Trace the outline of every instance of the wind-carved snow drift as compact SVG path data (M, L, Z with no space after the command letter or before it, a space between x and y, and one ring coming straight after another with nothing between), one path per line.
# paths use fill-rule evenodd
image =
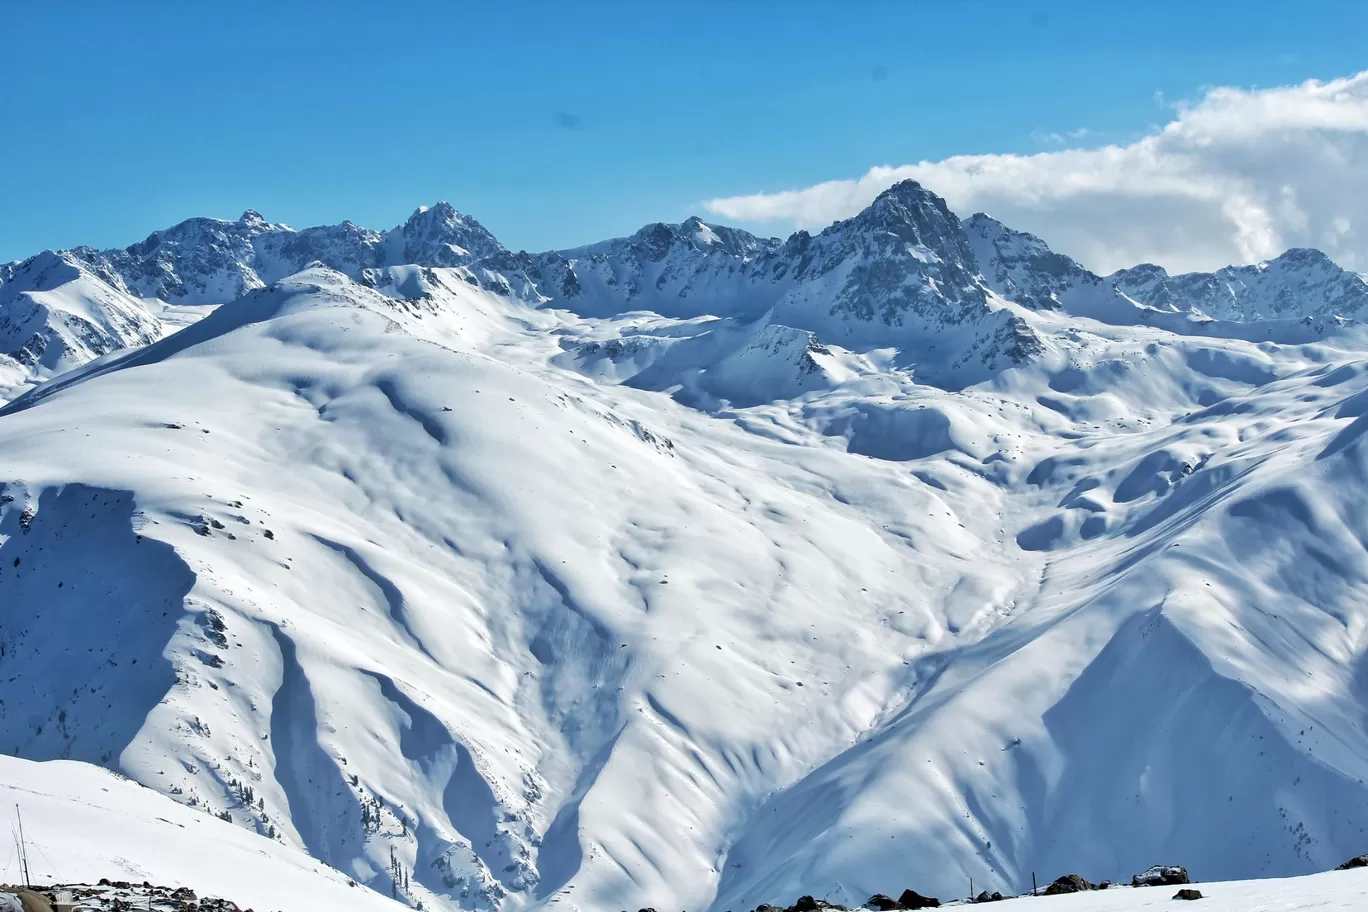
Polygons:
M748 908L809 893L856 904L875 892L957 895L967 880L1006 892L1028 888L1032 872L1121 879L1157 861L1179 861L1204 880L1317 871L1364 851L1368 764L1366 345L1355 317L1363 280L1303 252L1206 280L1133 270L1104 279L982 215L961 223L934 194L908 182L853 219L780 242L693 220L558 254L512 253L451 207L433 206L391 233L193 220L122 252L48 254L4 268L0 299L35 313L13 336L46 332L69 358L0 413L0 753L95 763L312 856L385 895L436 908ZM91 344L59 314L74 313L121 342Z

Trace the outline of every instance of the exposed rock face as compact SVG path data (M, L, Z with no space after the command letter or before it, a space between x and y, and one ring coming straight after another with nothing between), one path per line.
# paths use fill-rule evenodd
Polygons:
M1186 884L1190 883L1188 872L1185 867L1156 865L1139 874L1134 875L1132 879L1132 886L1138 887L1145 886L1165 886Z
M1319 250L1294 248L1271 260L1259 264L1226 267L1213 273L1193 273L1171 276L1160 267L1148 263L1115 273L1106 279L1135 300L1157 308L1199 312L1211 318L1241 322L1256 320L1338 316L1359 319L1368 311L1368 279L1338 266Z
M1123 308L1128 299L1152 310L1240 323L1263 320L1323 320L1338 317L1360 319L1368 309L1368 279L1340 267L1318 250L1293 249L1265 263L1227 267L1212 273L1169 274L1161 267L1146 263L1102 277L1093 273L1033 235L1012 229L980 212L963 223L988 287L1010 300L1033 309L1060 309L1096 317L1098 309Z
M1078 874L1068 874L1058 878L1044 889L1044 895L1056 895L1094 890L1095 886Z
M904 909L939 908L941 902L935 897L922 896L912 889L906 889L900 896L899 901Z
M88 247L70 252L101 278L137 296L156 298L175 304L221 304L282 279L317 261L354 277L366 269L407 264L448 267L468 266L481 259L508 252L479 222L456 211L449 203L441 202L431 207L420 207L404 224L383 233L360 227L351 222L296 230L282 224L267 223L256 211L246 211L236 222L199 217L151 234L143 241L120 250L96 251Z
M815 235L800 231L782 243L690 220L680 225L651 225L628 238L562 252L571 274L538 286L552 304L593 316L645 309L678 318L714 314L750 321L768 315L769 322L814 334L825 342L858 348L893 346L915 351L929 382L948 382L948 377L979 378L1033 358L1042 348L1032 329L991 305L969 237L943 200L913 181L904 181L881 194L868 209ZM540 272L559 274L562 265L545 255L537 260Z
M1099 283L1098 278L1065 255L1052 251L1044 241L1029 233L1016 231L981 212L964 221L964 228L983 275L992 289L1010 300L1033 309L1059 309L1062 295L1079 285Z
M0 269L0 358L12 359L27 375L40 379L121 348L150 344L164 335L163 325L142 303L122 289L103 280L72 254L48 252Z

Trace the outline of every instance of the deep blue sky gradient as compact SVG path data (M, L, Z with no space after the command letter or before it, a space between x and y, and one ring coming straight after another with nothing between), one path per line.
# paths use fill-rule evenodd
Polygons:
M614 2L383 3L377 2L188 3L9 0L0 13L0 262L75 243L120 247L193 214L233 218L249 207L297 227L349 219L370 227L390 228L419 205L445 199L479 219L514 250L567 246L630 232L647 221L681 219L698 211L699 200L858 176L870 167L979 152L1035 152L1052 147L1045 136L1087 128L1083 146L1132 140L1171 115L1155 98L1196 98L1207 85L1265 86L1347 75L1368 67L1368 2L1008 2L1004 0L925 0Z

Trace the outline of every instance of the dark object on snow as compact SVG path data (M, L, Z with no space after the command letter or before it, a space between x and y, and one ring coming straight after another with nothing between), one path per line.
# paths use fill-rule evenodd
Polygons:
M17 895L24 912L52 912L53 907L47 897L30 890L25 889L19 891Z
M838 912L846 912L844 906L829 903L824 900L818 900L808 894L799 898L796 903L789 907L785 912L819 912L819 910L838 910Z
M910 889L906 889L899 898L899 902L903 909L914 910L928 908L937 908L941 905L938 898L923 896Z
M1110 888L1111 884L1110 880L1105 880L1098 883L1095 887L1095 889L1100 890L1105 890Z
M882 893L878 893L870 897L864 905L868 908L875 909L881 912L890 912L890 910L901 910L905 908L901 903Z
M1357 868L1368 867L1368 855L1361 855L1350 859L1337 867L1336 870L1348 870Z
M1148 886L1159 886L1182 885L1190 883L1188 872L1185 867L1156 865L1139 874L1133 876L1131 885L1135 887Z
M1044 895L1048 896L1087 891L1095 889L1094 885L1084 879L1080 874L1069 874L1060 877L1045 888Z
M998 890L990 894L985 890L980 893L974 900L975 903L983 903L1001 901L1005 898Z
M1203 898L1202 893L1196 889L1180 889L1173 897L1174 900L1197 900Z

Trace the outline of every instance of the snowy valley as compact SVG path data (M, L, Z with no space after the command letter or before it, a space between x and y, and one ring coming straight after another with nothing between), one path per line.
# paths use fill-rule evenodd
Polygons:
M1309 249L1209 274L1171 275L1151 265L1102 276L982 213L961 221L939 197L909 180L823 232L770 240L695 219L568 251L516 253L446 203L384 233L345 224L297 231L248 212L235 222L194 218L121 251L51 251L0 268L0 777L8 803L134 815L152 861L72 848L73 880L124 857L128 880L203 876L147 818L209 833L204 842L291 884L256 908L334 908L747 910L808 894L856 907L875 893L962 896L966 882L1013 894L1067 872L1122 883L1154 863L1185 864L1202 882L1313 875L1368 850L1368 281ZM1120 891L1023 901L1038 909L1129 909L1168 900L1172 892ZM1224 886L1212 908L1297 909L1292 882ZM1331 898L1368 893L1361 871L1308 878Z

